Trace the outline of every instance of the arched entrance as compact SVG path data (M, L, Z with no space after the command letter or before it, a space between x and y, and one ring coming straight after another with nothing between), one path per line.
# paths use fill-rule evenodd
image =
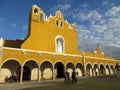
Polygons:
M55 70L56 76L54 77L59 78L63 78L64 76L64 67L63 63L59 62L57 62L54 67L55 67Z
M83 76L83 65L81 63L77 63L76 66L76 72L78 72L78 76L81 77Z
M0 76L1 82L7 82L8 80L8 78L12 77L10 76L15 76L15 81L18 81L18 77L19 77L17 74L17 68L20 67L20 63L16 60L9 60L7 61L2 65L1 70Z
M94 64L94 76L98 76L99 74L99 68L97 64Z
M70 63L67 63L66 67L66 71L69 72L71 78L71 76L73 71L75 71L75 67L74 67L73 63L69 62Z
M53 68L52 64L48 61L44 61L41 65L40 67L41 73L41 79L52 79L53 77Z
M100 67L100 75L105 75L105 69L103 64L101 64Z
M91 64L87 64L86 69L86 75L88 76L92 76L92 65Z
M30 79L31 75L31 71L29 67L28 66L24 66L23 69L23 80L30 80L31 78Z
M26 62L23 67L23 76L22 80L28 80L26 81L31 80L37 80L38 72L38 67L37 63L33 60L30 60ZM21 71L21 67L17 69L19 70L17 71ZM20 73L19 74L20 76Z

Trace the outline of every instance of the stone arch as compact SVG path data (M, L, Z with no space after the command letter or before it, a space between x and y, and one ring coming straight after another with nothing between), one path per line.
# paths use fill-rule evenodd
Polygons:
M88 76L92 76L93 74L92 70L92 66L89 62L86 66L86 75Z
M18 81L18 75L17 68L21 66L22 65L18 62L19 61L14 59L11 59L7 60L3 63L1 67L1 71L0 76L1 82L4 82L8 80L9 77L10 79L10 76L15 76L15 81Z
M100 75L105 75L105 69L104 64L100 64Z
M73 63L72 62L68 62L66 65L66 71L69 72L71 78L71 76L73 71L75 71L75 67Z
M78 72L78 77L82 77L84 72L83 71L83 65L81 63L77 63L76 66L76 72Z
M98 76L99 74L99 66L96 62L93 66L94 70L94 76Z
M58 78L63 78L64 76L65 69L63 68L65 68L63 63L59 61L57 62L56 62L54 66L55 72L55 77Z
M106 75L110 75L110 69L108 64L106 64L105 67L105 71Z
M52 63L48 61L43 61L45 62L42 62L40 66L41 74L41 79L52 79L53 71L53 67Z
M23 78L21 79L26 80L37 80L38 76L38 63L34 60L26 60L23 65ZM19 69L22 67L18 68Z

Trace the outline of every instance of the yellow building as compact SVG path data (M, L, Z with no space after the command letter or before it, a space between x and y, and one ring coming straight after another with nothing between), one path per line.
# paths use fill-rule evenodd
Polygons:
M0 39L0 82L5 82L7 78L13 75L17 77L20 82L22 82L25 80L38 80L38 81L46 79L53 79L60 78L64 77L64 72L67 71L71 74L73 70L74 71L78 72L78 76L81 77L86 76L86 77L90 76L111 75L115 74L116 73L115 66L118 62L119 65L120 63L119 61L107 56L101 51L99 46L98 45L94 52L88 52L78 51L78 49L76 37L76 26L74 23L70 24L66 21L65 21L63 16L60 10L57 10L55 16L50 15L48 18L43 11L38 6L34 5L33 5L30 12L29 23L28 34L25 40L6 40Z

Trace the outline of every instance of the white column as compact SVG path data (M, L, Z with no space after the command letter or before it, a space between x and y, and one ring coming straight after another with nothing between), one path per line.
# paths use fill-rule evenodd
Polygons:
M52 74L52 80L56 79L55 78L55 74L54 71L55 73L54 67L53 65Z
M21 70L20 77L20 82L22 85L23 80L22 82L23 76L23 66L21 66Z
M38 65L38 83L40 80L40 65Z

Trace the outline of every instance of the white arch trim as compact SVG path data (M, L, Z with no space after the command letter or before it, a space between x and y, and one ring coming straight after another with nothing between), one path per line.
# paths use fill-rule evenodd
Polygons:
M93 69L93 66L91 62L87 62L85 65L85 68L89 63Z
M111 65L114 69L114 65L112 64L110 64L110 69L111 67Z
M33 61L38 65L39 65L37 61L34 59L29 59L25 60L25 62L23 63L23 67L27 62L31 61Z
M97 65L99 69L99 64L95 62L93 65L93 69L95 65Z
M105 65L105 69L107 65L109 69L110 67L110 66L107 62Z
M65 67L65 65L61 60L57 60L53 65L55 66L56 63L61 62Z
M82 66L84 65L80 62L79 62L77 63L76 63L75 67L77 64L81 64Z
M52 65L52 68L54 64L50 61L52 60L45 59L43 60L42 61L39 65L41 66L43 64L41 63L48 62Z
M103 65L105 69L105 64L101 63L99 65L99 69L101 65Z
M72 61L69 61L65 63L65 65L66 67L68 63L72 63L74 67L75 67L75 66Z
M4 65L3 64L7 62L8 61L12 60L17 61L20 65L21 66L22 66L21 62L19 62L21 61L15 58L9 58L5 60L3 60L5 61L1 63L0 68Z

